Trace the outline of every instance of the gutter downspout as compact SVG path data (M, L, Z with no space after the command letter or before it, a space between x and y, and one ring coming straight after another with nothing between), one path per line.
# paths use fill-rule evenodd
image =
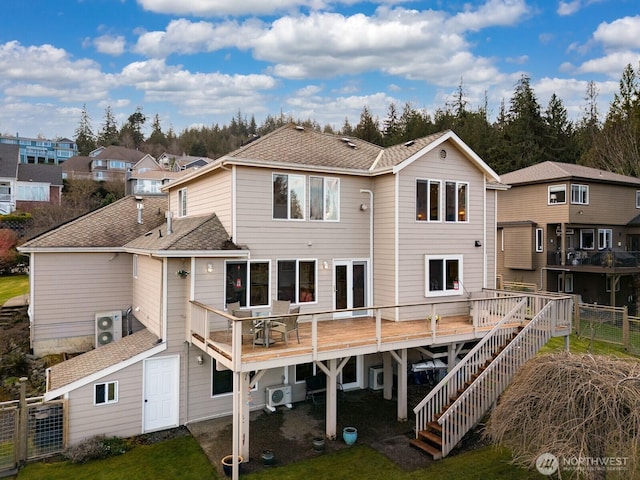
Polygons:
M374 199L372 191L367 189L360 189L360 193L367 193L369 196L369 255L370 263L369 267L368 290L369 291L368 298L370 306L373 302L373 281L374 277L373 273L374 267L373 269L374 262L373 253L374 255L373 248L373 201Z

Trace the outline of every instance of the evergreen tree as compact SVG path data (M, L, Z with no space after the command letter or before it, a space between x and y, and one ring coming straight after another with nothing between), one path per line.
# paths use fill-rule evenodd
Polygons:
M142 107L137 107L135 112L128 117L128 121L123 126L120 133L122 142L129 148L140 149L144 142L144 134L142 133L142 129L146 121L146 117L142 112Z
M355 136L361 139L377 145L382 145L383 143L378 119L373 117L368 107L366 105L362 111L360 116L360 120L354 131Z
M594 164L594 162L590 160L590 156L594 153L594 146L601 131L601 122L597 104L598 90L594 81L589 81L587 85L585 96L584 98L586 103L583 109L583 114L577 125L576 134L576 138L580 154L580 163L585 165Z
M386 119L384 121L383 135L384 139L384 145L388 146L390 145L394 145L400 142L401 138L401 133L397 109L395 103L391 102L389 106Z
M546 126L545 156L547 160L571 163L576 163L578 159L579 155L572 123L568 119L567 111L562 102L554 93L551 98L543 116Z
M97 140L97 144L100 146L119 145L119 134L116 122L115 117L110 106L107 106L105 110L104 121L102 125L102 128L99 132Z
M147 147L146 151L156 157L162 154L167 149L168 143L167 137L162 131L159 115L156 113L153 118L152 125L152 131L146 143Z
M91 126L91 120L87 111L86 104L83 104L79 126L75 129L75 142L77 146L79 155L87 156L92 151L96 148L96 139Z

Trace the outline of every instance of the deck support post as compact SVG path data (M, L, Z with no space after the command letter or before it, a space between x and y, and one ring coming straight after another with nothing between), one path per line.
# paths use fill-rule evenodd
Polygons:
M398 363L397 372L398 372L397 379L397 418L398 422L406 422L408 418L407 395L407 349L402 349L398 352L392 351L388 352L392 358ZM387 382L385 374L385 389ZM388 382L392 384L394 382Z
M457 345L456 343L452 343L448 345L447 350L447 372L449 372L455 367L457 363L456 359L459 352L457 349Z
M383 352L383 398L387 400L392 400L393 390L393 369L392 358L389 352ZM371 384L369 387L371 388Z
M315 364L327 375L326 386L326 408L325 435L327 439L334 440L337 435L337 379L338 375L350 357L346 357L338 366L337 358L329 359L326 366L321 361Z

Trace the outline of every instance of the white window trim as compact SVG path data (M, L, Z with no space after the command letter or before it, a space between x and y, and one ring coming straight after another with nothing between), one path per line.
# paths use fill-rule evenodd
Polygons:
M118 403L119 389L118 381L110 381L108 382L103 382L94 384L94 406L101 406L111 404ZM97 388L99 385L103 385L105 389L105 401L98 403L97 398ZM109 399L108 396L109 387L112 383L115 387L114 388L114 399Z
M573 274L565 274L565 279L564 292L567 293L573 293L574 288L573 281Z
M536 252L540 253L544 251L544 233L543 228L536 228L535 231L535 242Z
M442 200L443 193L442 180L423 178L416 178L416 193L419 182L425 183L427 191L426 194L427 200L426 215L426 219L418 219L416 214L414 220L418 223L430 222L431 223L443 223L443 217L442 211L443 207L443 198ZM431 198L430 191L433 184L438 184L438 194L437 219L433 221L430 217L431 207ZM416 195L416 212L417 210L417 193Z
M441 194L442 196L441 200L443 212L443 216L442 218L445 223L468 223L470 215L470 204L469 200L470 194L470 183L464 181L444 180ZM448 183L453 183L455 186L455 220L447 220L447 201L446 192ZM460 210L459 203L459 195L458 193L460 184L466 186L465 220L459 220L459 214Z
M228 263L247 263L247 283L246 287L247 295L247 304L242 308L267 308L271 306L271 300L268 304L250 305L249 299L251 298L250 285L250 265L254 263L263 264L268 264L268 298L271 299L272 287L272 264L271 260L264 260L257 259L253 260L225 260L224 266L225 278L228 270ZM226 290L223 293L223 297L226 302ZM224 283L224 288L226 289L226 280Z
M132 264L132 274L133 278L138 278L138 255L136 254L133 255Z
M564 184L559 184L557 185L549 185L548 188L548 193L547 197L548 205L566 204L566 185ZM552 193L552 188L558 191L563 190L565 195L565 200L562 202L557 201L552 201L551 197Z
M584 184L571 184L571 204L584 205L589 205L589 186ZM576 188L578 197L577 199L574 199L574 188ZM581 201L582 194L584 191L584 201Z
M301 177L304 181L303 192L306 197L308 194L308 184L306 175L283 173L272 172L271 191L271 200L272 206L271 208L272 220L279 221L305 221L306 219L308 207L307 206L307 199L305 197L302 202L301 201L302 218L291 218L291 203L290 199L291 193L291 188L290 183L288 180L287 203L287 218L278 218L274 216L274 180L275 176L287 176L288 178L293 177Z
M640 209L640 190L636 190L636 209Z
M595 242L596 242L594 229L581 229L580 232L580 248L586 250L594 250L595 246ZM594 236L593 241L594 246L588 247L584 246L583 241L583 233L585 232L591 232L592 236Z
M305 180L308 185L308 193L307 192L308 200L308 217L311 222L340 222L340 178L338 177L321 176L317 175L310 175L308 182ZM318 178L323 180L323 219L311 219L311 178ZM326 212L327 188L327 180L337 180L337 190L336 199L337 219L326 219L327 210ZM298 220L297 218L292 220Z
M178 190L178 217L182 218L187 216L187 188L182 188Z
M608 228L604 228L602 229L598 229L598 236L597 240L598 244L598 249L600 250L610 248L608 249L613 249L613 240L612 229Z
M318 260L313 258L305 259L304 258L298 259L290 259L285 258L276 260L276 296L279 288L279 285L277 281L279 272L280 262L295 262L295 286L294 284L296 301L291 303L294 305L310 305L318 303ZM314 263L315 266L314 271L314 289L315 297L314 301L308 302L300 302L299 295L298 296L300 281L299 277L300 271L300 262L307 263Z
M424 276L425 297L436 297L447 296L462 295L464 294L463 271L463 255L425 255ZM429 288L429 262L432 260L442 260L445 264L447 260L458 260L458 270L459 274L458 279L458 289L446 289L435 291L431 291ZM447 273L444 269L443 274ZM446 282L444 282L444 286L446 287Z

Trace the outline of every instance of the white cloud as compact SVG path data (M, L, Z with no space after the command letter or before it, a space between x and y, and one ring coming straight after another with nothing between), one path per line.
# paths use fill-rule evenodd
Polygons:
M180 15L190 15L197 16L214 17L230 15L254 15L271 14L278 11L289 10L294 10L301 6L321 6L324 2L297 0L138 0L138 3L145 9L157 13Z
M498 26L511 26L517 24L524 17L530 13L530 9L524 0L488 0L487 2L479 6L476 10L468 9L455 15L451 21L446 23L450 25L458 25L461 30L477 31L487 27Z
M568 2L560 1L557 9L557 14L561 16L565 16L572 15L581 9L582 5L581 4L581 0L574 0Z
M593 34L593 39L601 43L605 49L635 49L640 48L640 35L637 34L640 32L640 16L626 17L618 19L610 23L601 23Z
M115 56L119 56L123 54L125 50L126 43L125 38L121 36L104 35L94 39L93 43L97 51L105 54Z

